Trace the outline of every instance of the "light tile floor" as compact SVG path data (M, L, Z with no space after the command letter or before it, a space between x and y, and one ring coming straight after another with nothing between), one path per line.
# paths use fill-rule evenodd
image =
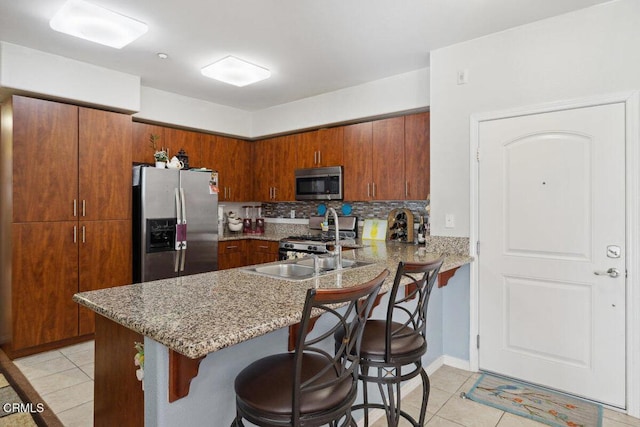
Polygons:
M72 427L85 427L93 425L93 408L94 342L92 341L14 360L14 363L24 375L65 426Z
M15 360L15 364L23 373L65 426L72 427L91 427L93 418L93 375L94 345L92 341ZM431 384L431 391L427 409L426 427L545 427L545 425L492 408L460 397L460 393L468 391L480 375L444 365L430 376ZM603 427L640 427L640 420L605 408L603 423ZM417 418L419 413L421 388L407 395L402 402L403 408ZM386 427L386 421L381 418L372 427ZM408 426L407 422L401 421L401 427Z

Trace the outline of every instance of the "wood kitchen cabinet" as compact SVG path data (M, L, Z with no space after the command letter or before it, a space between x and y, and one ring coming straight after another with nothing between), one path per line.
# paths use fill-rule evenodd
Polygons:
M122 219L131 219L131 123L129 115L104 111L30 98L14 96L7 107L9 116L13 121L12 147L13 151L13 223L38 221Z
M131 119L128 115L80 107L79 112L79 141L78 170L79 196L78 217L84 220L131 219L131 199L132 175L130 147L132 135Z
M248 240L246 250L247 256L246 265L260 264L278 261L279 257L279 242L275 241L259 240Z
M372 168L373 174L371 195L374 200L401 200L405 198L404 193L404 161L405 157L404 144L404 117L396 117L388 119L373 121L372 126Z
M164 133L164 141L161 145L168 148L168 155L169 159L177 155L180 150L182 149L188 157L188 166L191 168L199 168L204 167L209 168L212 166L204 164L202 145L202 133L166 127Z
M375 200L411 200L426 199L429 192L429 112L344 126L344 200L362 201Z
M358 123L360 124L349 125L344 127L344 199L351 201L366 201L372 199L371 192L371 183L373 179L372 160L372 122Z
M110 220L108 221L84 221L80 223L78 240L79 252L79 278L78 291L83 292L130 284L132 279L132 251L130 240L132 233L132 224L130 220ZM79 307L79 336L93 333L95 329L94 323L95 312L83 307Z
M14 96L3 108L3 114L8 123L12 123L12 133L6 128L3 137L12 141L3 141L3 144L11 144L13 152L12 164L8 165L13 169L12 191L13 203L13 222L77 220L78 197L78 107L70 105L18 96ZM103 147L106 153L108 147Z
M11 294L12 335L11 350L17 350L71 338L78 335L78 306L71 298L78 290L78 258L77 223L71 221L52 222L14 223L12 227L12 276L13 288Z
M151 145L150 136L153 134L159 137L157 150L163 147L166 141L164 135L165 127L161 126L137 122L133 122L132 127L132 134L133 132L131 147L131 161L134 163L139 163L154 164L155 160L154 155L155 152Z
M254 143L253 152L254 199L267 202L282 201L295 201L294 172L296 165L296 150L298 135L288 135L258 141Z
M344 132L344 200L404 200L404 117L387 119L346 126Z
M12 315L3 317L2 331L11 330L11 341L4 346L11 358L64 344L93 331L92 317L80 314L79 307L70 299L76 292L101 287L131 284L131 151L132 129L130 116L122 114L24 97L14 96L2 107L2 121L13 125L2 129L2 147L12 147L12 155L2 157L2 168L11 171L3 177L3 202L7 207L12 201L4 195L7 190L13 195L12 218L3 217L0 226L4 236L10 236L9 256L1 258L3 294L11 295L11 305L2 308Z
M300 133L297 145L297 168L308 168L343 165L343 127L334 127L307 132Z
M279 242L266 240L252 239L239 239L241 240L220 241L218 248L218 266L219 270L234 268L277 261L279 257Z
M219 202L229 201L233 202L238 201L247 201L252 199L253 195L253 182L251 156L251 152L252 146L250 142L232 138L210 135L205 135L203 140L204 154L207 163L207 167L217 170L219 174Z
M408 200L425 200L428 196L430 192L430 112L424 112L405 116L405 132L404 136L405 152L405 198Z
M156 149L166 148L170 159L178 154L179 150L183 149L189 160L189 167L212 167L206 164L208 159L205 155L205 151L203 147L206 134L163 126L137 122L133 122L132 129L133 136L131 146L131 161L135 163L143 163L152 164L155 162L153 149L150 142L150 136L153 134L159 136Z
M246 239L241 240L221 241L218 245L218 269L221 270L240 267L246 265L246 253L245 249L246 245Z

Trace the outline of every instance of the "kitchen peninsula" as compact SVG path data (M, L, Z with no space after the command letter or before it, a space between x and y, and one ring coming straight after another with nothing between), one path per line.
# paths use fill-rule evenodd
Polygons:
M202 425L216 419L215 425L229 426L235 414L233 380L238 372L256 358L287 350L289 326L299 322L306 291L310 287L348 287L370 280L387 267L394 274L399 261L428 261L439 257L442 252L429 252L414 245L368 241L360 248L342 253L344 258L371 262L366 266L334 272L304 281L293 281L270 278L248 273L242 269L234 269L75 294L74 301L98 313L96 320L95 425L180 425ZM144 394L135 376L134 343L143 339L145 346ZM446 253L442 272L450 271L471 261L468 255ZM374 317L384 317L384 301L374 312ZM383 289L388 289L392 283L392 277L385 282ZM323 328L321 318L315 328Z

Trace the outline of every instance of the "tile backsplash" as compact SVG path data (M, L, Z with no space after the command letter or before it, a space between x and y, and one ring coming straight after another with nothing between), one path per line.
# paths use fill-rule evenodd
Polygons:
M318 215L318 207L323 203L327 208L332 207L342 216L343 205L350 205L352 210L350 215L355 216L360 220L369 218L386 219L391 210L398 208L407 208L414 214L414 222L418 223L420 214L424 216L427 221L426 209L428 204L428 200L416 200L414 201L383 201L361 202L327 201L328 202L312 201L282 202L278 203L262 203L263 215L268 218L290 218L291 210L295 211L295 218L309 218L309 216Z

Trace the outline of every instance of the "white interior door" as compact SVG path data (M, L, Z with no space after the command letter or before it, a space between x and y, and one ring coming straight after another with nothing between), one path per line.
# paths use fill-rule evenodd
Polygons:
M619 103L480 122L479 131L479 335L479 369L514 377L623 408L625 404L625 104Z

